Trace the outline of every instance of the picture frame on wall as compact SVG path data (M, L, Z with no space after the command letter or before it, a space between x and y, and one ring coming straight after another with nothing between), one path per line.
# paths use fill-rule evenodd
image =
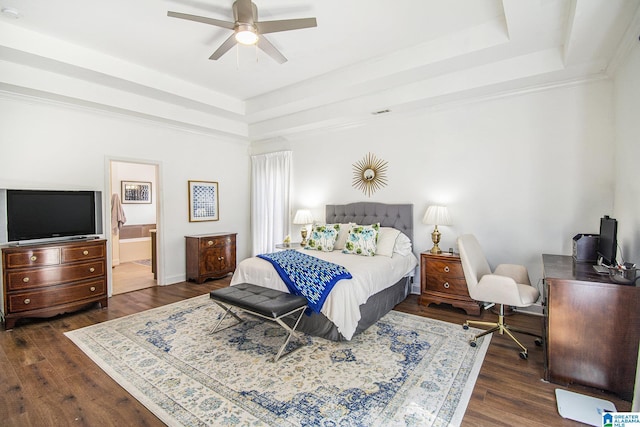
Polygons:
M211 221L215 221L219 220L219 201L218 182L188 180L189 200L189 222Z
M152 186L152 182L128 181L123 180L121 183L121 200L123 204L148 204L152 203L152 195L151 197Z

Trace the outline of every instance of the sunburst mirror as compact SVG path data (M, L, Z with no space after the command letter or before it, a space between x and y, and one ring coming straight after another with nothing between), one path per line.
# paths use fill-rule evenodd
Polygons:
M368 153L363 159L353 164L353 187L363 191L369 198L373 192L387 185L386 173L387 167L387 162L377 158L373 153Z

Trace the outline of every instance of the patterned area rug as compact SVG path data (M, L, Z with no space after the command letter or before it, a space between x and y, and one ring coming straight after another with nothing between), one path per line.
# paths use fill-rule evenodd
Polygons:
M474 349L467 344L474 330L464 331L461 326L393 311L351 341L338 343L304 335L301 344L292 339L294 351L273 364L271 359L283 342L285 332L277 324L241 314L247 321L239 325L228 315L229 327L214 334L209 333L223 311L206 295L65 333L74 342L106 372L169 426L310 426L448 426L460 424L490 340L487 336Z

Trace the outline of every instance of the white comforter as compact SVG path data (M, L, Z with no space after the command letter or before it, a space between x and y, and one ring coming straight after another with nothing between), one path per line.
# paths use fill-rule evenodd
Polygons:
M324 303L321 313L334 323L345 339L350 340L355 332L360 316L359 306L367 301L370 296L389 287L413 271L417 264L417 258L412 254L405 256L394 253L392 257L380 256L368 257L342 253L338 250L331 252L300 250L307 254L345 267L352 274L352 279L344 279L337 282ZM231 285L242 283L249 283L286 292L288 289L271 263L261 258L253 257L240 262L231 280Z

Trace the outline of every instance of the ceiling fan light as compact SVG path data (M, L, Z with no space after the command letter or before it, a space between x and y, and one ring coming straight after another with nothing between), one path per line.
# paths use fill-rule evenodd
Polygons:
M255 30L252 26L246 25L240 25L236 31L235 37L237 42L246 45L252 45L258 42L258 36Z

